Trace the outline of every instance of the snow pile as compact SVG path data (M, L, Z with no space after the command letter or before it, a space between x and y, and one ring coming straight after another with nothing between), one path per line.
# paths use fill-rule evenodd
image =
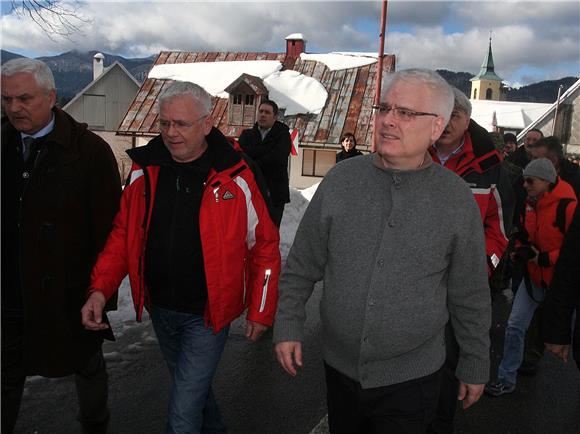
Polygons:
M284 70L286 71L276 72L265 78L264 83L269 91L269 98L276 102L280 106L286 109L284 115L289 116L301 113L308 113L319 114L323 109L327 99L328 94L323 85L317 80L313 78L292 70Z
M300 191L301 195L309 202L313 199L312 198L317 190L317 189L320 184L320 182L310 187Z
M377 62L377 54L364 53L331 52L333 53L321 54L313 54L301 53L300 56L303 61L317 61L323 63L332 71L354 68L356 68L372 64Z
M280 108L286 109L285 114L287 116L303 113L319 114L325 105L328 95L321 83L315 79L291 70L280 72L282 65L279 61L234 61L230 62L207 62L157 65L153 67L148 76L149 78L185 81L198 84L211 94L223 98L228 98L229 94L223 90L244 73L262 79L269 92L269 98L276 102Z
M223 90L244 73L263 79L273 73L282 69L282 64L278 61L263 61L242 61L220 62L205 62L155 65L149 73L148 78L176 80L190 82L197 84L202 87L210 94L224 98L230 95Z
M284 262L287 257L295 236L298 226L307 207L319 184L317 184L305 190L298 190L294 188L290 187L290 196L291 202L286 204L280 230L280 253ZM118 296L118 310L107 313L112 326L115 336L120 337L128 328L136 326L135 320L136 316L133 304L128 277L123 280L119 289ZM149 317L146 310L143 311L143 322L147 321Z

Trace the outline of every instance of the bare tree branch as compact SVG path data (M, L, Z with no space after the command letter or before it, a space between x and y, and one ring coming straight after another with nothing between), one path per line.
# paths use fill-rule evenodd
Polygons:
M60 0L29 0L19 1L11 0L12 11L18 16L23 18L28 17L53 41L59 38L71 39L74 34L83 34L82 26L91 22L91 20L84 17L77 2L64 2Z

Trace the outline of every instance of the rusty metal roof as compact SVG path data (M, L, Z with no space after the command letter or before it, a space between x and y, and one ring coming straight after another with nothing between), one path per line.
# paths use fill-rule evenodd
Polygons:
M281 120L291 128L298 129L298 138L301 146L330 147L339 147L340 136L348 132L355 134L358 148L370 149L372 130L372 105L375 93L377 63L361 67L332 71L323 63L299 58L287 57L286 53L246 52L233 53L229 52L161 52L153 65L180 63L231 61L278 60L283 64L283 69L291 69L316 79L324 86L329 95L324 108L319 115L301 114L285 117ZM141 87L117 131L120 135L154 136L158 134L157 123L157 97L169 80L147 78ZM228 99L214 97L212 113L214 124L227 136L238 137L246 126L228 125L227 111ZM389 73L395 70L395 55L384 55L383 72Z

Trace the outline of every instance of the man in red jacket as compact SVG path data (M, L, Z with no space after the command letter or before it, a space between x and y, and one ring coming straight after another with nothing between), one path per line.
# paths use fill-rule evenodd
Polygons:
M192 83L174 82L159 96L159 126L161 134L144 146L128 151L133 164L113 228L92 272L90 295L82 311L83 324L91 331L106 328L101 316L105 301L114 294L125 275L129 274L138 322L144 307L148 310L162 351L173 379L168 415L167 433L225 432L211 389L211 383L228 335L229 324L247 308L246 338L254 342L272 324L277 302L277 283L280 270L279 237L250 168L222 134L212 126L210 96L200 87Z
M471 119L471 104L466 96L454 87L455 103L449 123L430 151L434 161L451 170L464 179L471 189L479 207L484 227L488 268L488 273L490 277L499 263L508 244L508 234L511 227L515 197L509 180L501 165L501 157L488 132ZM458 382L454 374L458 357L458 347L450 324L448 324L446 333L447 339L447 358L443 370L438 408L436 418L429 427L428 433L444 433L453 432L453 421L457 403Z

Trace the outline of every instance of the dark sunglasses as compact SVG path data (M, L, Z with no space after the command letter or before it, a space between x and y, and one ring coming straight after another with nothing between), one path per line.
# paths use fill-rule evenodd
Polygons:
M533 178L525 178L524 180L524 184L526 184L533 185L535 181L535 179Z

